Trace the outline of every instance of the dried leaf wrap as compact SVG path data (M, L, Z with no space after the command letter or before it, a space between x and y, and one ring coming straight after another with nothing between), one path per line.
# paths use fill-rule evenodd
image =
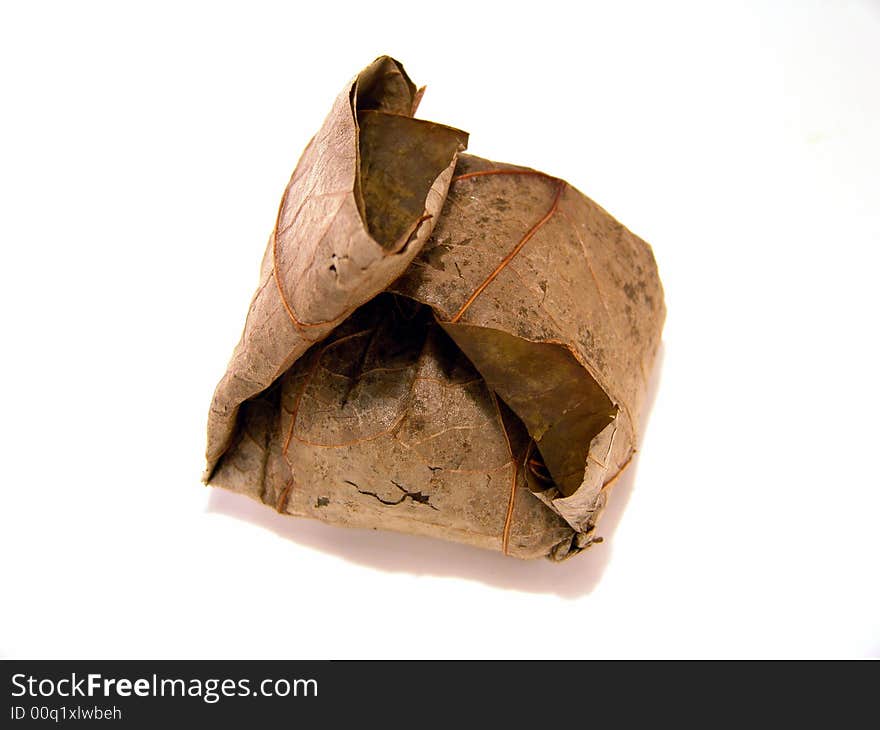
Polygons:
M559 560L592 545L608 487L628 464L637 445L637 423L665 314L662 291L650 247L568 183L535 171L461 154L467 134L411 117L420 95L398 62L383 56L362 72L339 97L324 126L306 150L285 193L242 338L214 397L209 417L207 482L247 494L287 514L309 516L343 525L391 529L461 541L524 558L546 556Z

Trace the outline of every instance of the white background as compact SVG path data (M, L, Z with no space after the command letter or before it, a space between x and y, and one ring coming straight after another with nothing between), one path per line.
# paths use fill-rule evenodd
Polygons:
M800 657L880 655L877 294L880 271L880 5L876 2L669 3L449 2L437 3L4 3L0 12L0 306L2 312L3 454L0 490L0 653L4 657ZM654 246L670 310L642 450L616 491L601 530L609 542L564 564L528 563L437 541L285 519L247 499L200 486L205 420L212 392L239 335L280 196L303 147L350 76L385 51L400 59L417 83L429 85L419 115L469 130L473 154L540 168L569 180Z

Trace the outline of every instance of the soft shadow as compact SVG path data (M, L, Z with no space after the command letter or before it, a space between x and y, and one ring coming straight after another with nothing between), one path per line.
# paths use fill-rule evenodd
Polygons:
M429 538L383 531L336 527L314 520L285 517L259 503L222 489L212 489L206 511L239 519L273 531L280 536L310 548L335 555L348 561L385 571L445 577L456 577L477 581L503 589L540 593L550 593L572 599L591 593L599 583L613 555L613 538L632 493L638 467L638 455L616 483L600 523L599 532L606 542L595 546L583 554L558 564L547 560L520 561L495 552ZM649 387L640 425L640 432L644 436L661 377L665 348L661 342Z

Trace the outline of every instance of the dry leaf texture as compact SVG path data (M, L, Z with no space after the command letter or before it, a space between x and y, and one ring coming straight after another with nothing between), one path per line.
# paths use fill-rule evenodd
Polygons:
M650 247L568 183L536 171L461 154L468 135L455 129L411 118L420 96L398 62L383 56L362 72L340 95L321 131L307 147L284 196L241 341L215 394L210 413L206 481L249 495L287 514L314 517L341 525L385 528L461 541L524 558L546 556L561 560L597 542L596 525L610 486L630 462L637 443L637 425L665 314L662 290Z

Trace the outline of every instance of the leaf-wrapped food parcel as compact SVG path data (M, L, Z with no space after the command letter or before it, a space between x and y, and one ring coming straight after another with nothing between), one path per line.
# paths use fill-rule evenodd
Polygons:
M650 247L568 183L536 171L462 154L468 136L460 130L411 118L420 95L398 62L381 56L340 94L325 124L307 148L285 192L242 338L214 395L209 417L206 482L247 494L287 514L314 517L341 525L385 528L460 541L522 557L565 558L597 542L595 529L611 482L628 465L637 444L636 428L665 314L662 291Z

